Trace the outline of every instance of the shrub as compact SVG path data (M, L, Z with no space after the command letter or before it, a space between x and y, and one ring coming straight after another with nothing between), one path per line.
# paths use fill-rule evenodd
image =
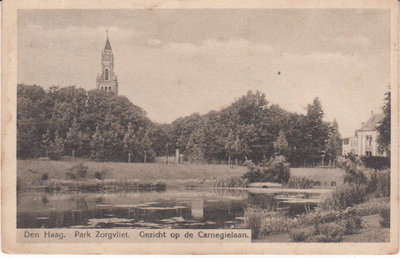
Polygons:
M225 178L217 179L217 180L214 184L215 187L221 187L236 188L234 187L244 188L248 187L249 181L248 179L240 177L227 177L229 178Z
M345 185L342 187L338 188L326 199L322 205L322 207L333 210L338 209L343 209L354 206L356 204L363 203L365 200L366 191L366 187L356 184L352 184L350 185Z
M288 188L305 189L309 189L313 187L313 186L317 186L320 185L320 182L305 178L306 177L302 177L292 176L284 186L284 187Z
M260 236L260 231L264 217L264 213L262 209L258 207L250 207L246 209L245 208L244 217L245 219L243 224L243 228L251 229L252 233L252 238L255 239L259 238L261 235Z
M70 170L66 174L69 179L76 179L80 178L82 179L86 177L88 171L88 167L81 163L67 170Z
M376 189L376 193L375 191L376 197L390 197L390 192L391 188L390 187L391 181L390 174L390 170L386 170L385 172L381 173L378 174L376 180L377 180Z
M342 241L344 233L344 228L336 223L332 222L333 223L321 224L315 224L315 234L312 238L313 241L320 242L338 242Z
M362 156L361 159L365 166L365 167L374 169L375 171L377 170L381 170L386 168L390 168L390 158L386 157L374 156Z
M49 179L49 174L47 173L43 173L41 179L41 180L46 181Z
M290 177L290 172L289 163L287 163L284 156L278 156L271 159L258 166L251 162L247 162L247 166L249 171L242 176L242 177L246 179L250 182L258 182L256 181L265 182L274 182L283 183L283 184L287 183Z
M365 184L368 182L367 178L362 171L355 166L354 166L346 169L346 173L344 178L344 182L346 183L355 184Z
M308 238L313 234L312 229L308 228L300 228L298 229L290 229L289 228L288 233L293 242L304 242L308 240Z
M370 215L379 214L382 209L389 209L390 205L390 199L388 198L381 198L377 199L373 199L366 202L354 206L355 215L361 216L365 216Z
M340 224L344 229L344 234L346 235L350 235L359 232L362 227L362 220L360 216L351 216L341 221Z
M389 228L390 226L390 208L384 208L386 209L382 209L379 214L380 214L381 218L380 221L379 221L382 227Z

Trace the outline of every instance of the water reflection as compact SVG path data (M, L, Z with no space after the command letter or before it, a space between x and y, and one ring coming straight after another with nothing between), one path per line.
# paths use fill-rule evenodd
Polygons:
M136 192L48 194L41 192L27 192L18 194L18 201L17 228L120 228L124 227L135 228L226 228L243 221L244 209L249 205L258 206L269 211L283 212L290 216L300 213L315 206L316 195L296 194L268 194L252 193L245 191L206 189L170 189L164 192Z

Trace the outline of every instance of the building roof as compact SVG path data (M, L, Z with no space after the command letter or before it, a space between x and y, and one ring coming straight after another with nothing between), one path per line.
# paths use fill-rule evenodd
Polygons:
M384 120L384 115L383 113L375 114L372 111L370 117L366 123L363 123L362 127L356 131L373 131L377 129L377 127L378 123L382 122L383 118Z
M111 46L108 38L107 36L106 46L105 44L105 49L107 49L111 50Z

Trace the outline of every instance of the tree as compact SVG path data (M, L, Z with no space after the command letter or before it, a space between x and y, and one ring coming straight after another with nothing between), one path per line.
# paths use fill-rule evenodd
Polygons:
M145 129L143 128L142 127L138 133L139 140L138 149L138 156L143 159L141 160L145 163L152 160L153 159L155 154L154 153L153 149L151 148L152 144L152 143L149 137L149 132Z
M289 151L289 147L285 134L283 130L281 130L276 140L273 144L276 156L282 155L286 157L287 157Z
M66 143L71 153L72 159L73 157L74 159L76 150L80 147L83 138L82 133L79 129L78 123L77 122L75 117L73 121L73 122L67 133L66 138Z
M97 125L95 133L92 135L90 144L91 148L91 157L97 161L104 160L104 144L105 142L103 137L100 131L98 126Z
M330 128L329 136L326 147L326 154L329 159L330 164L339 156L341 155L342 151L342 141L341 136L339 132L338 125L338 124L335 118Z
M303 133L302 144L304 148L304 163L311 163L312 166L319 161L322 153L325 149L325 145L328 139L328 124L323 121L324 112L323 112L321 103L318 97L313 100L313 103L307 106L307 113L304 118L302 131Z
M135 134L131 123L129 123L128 128L124 136L124 140L123 140L125 152L128 153L128 163L131 163L131 157L132 155L135 151L137 144L138 146L138 141Z
M377 128L379 133L377 141L378 141L378 149L381 153L386 152L390 158L391 140L391 92L389 91L384 95L386 95L385 100L386 103L383 107L384 114L384 118L382 122L379 124Z
M60 138L59 134L57 130L54 137L54 140L50 143L50 147L48 151L48 152L50 159L56 160L60 160L62 156L64 149L65 140L61 137Z

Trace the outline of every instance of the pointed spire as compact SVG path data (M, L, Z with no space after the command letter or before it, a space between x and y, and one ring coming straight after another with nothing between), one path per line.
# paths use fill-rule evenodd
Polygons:
M107 39L105 47L105 49L107 49L111 50L111 47L108 36L108 28L106 31L107 35Z

